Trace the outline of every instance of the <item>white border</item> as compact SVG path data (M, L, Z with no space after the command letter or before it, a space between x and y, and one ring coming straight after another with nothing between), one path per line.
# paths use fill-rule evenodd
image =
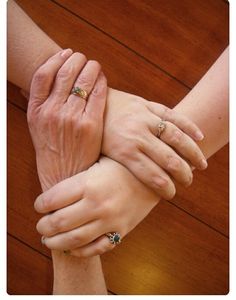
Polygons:
M1 299L9 296L6 291L6 209L6 71L6 60L4 59L6 56L6 1L1 1L0 14L0 36L1 40L0 65L1 69L0 74L1 85L0 92L0 140L1 144L0 151L1 157L0 161L1 205L0 227L1 245L1 257L0 264L1 268L0 293ZM235 135L236 130L231 130L230 135L230 144L231 152L230 159L231 163L230 176L230 196L231 200L230 205L230 234L231 238L230 247L230 292L226 297L231 298L236 296L235 290L235 268L236 264L235 257L236 250L235 245L236 211L236 202L235 187L236 173L232 166L235 166L235 159L232 154L236 154L235 137L232 136ZM230 3L230 29L231 27L230 36L230 96L231 100L230 105L230 127L236 129L236 94L235 90L236 82L236 64L235 55L236 51L235 38L233 28L236 28L236 2L232 0ZM149 296L152 297L164 298L185 297L199 299L205 299L213 296ZM104 296L79 296L81 298L99 297L96 299L104 299ZM138 297L146 300L146 296L134 296L121 296L125 298L130 297ZM52 296L37 296L38 299L46 299ZM60 297L60 299L70 297L79 297L77 296L53 296L56 297ZM27 296L28 300L36 296ZM10 296L11 297L26 297L24 296ZM226 296L217 296L217 298L225 297ZM108 296L111 297L118 297L116 296Z
M6 56L6 2L2 0L0 8L0 28L1 32L0 39L1 43L0 56L0 80L1 84L0 89L0 153L1 157L0 162L0 178L1 186L0 184L1 206L0 226L1 248L1 270L2 268L1 277L1 282L0 295L6 295L6 72L3 70L6 70L6 59L4 59Z

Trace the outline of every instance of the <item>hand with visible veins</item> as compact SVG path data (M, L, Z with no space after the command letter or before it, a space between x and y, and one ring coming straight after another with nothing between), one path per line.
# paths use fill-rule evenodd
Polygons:
M86 169L96 162L100 156L103 131L104 115L107 93L107 81L101 70L99 63L95 61L87 61L85 56L80 53L76 53L72 54L72 50L68 49L58 53L53 56L37 70L33 77L31 87L27 116L30 131L36 153L37 167L42 189L46 190L57 183ZM88 93L88 97L87 101L80 97L71 93L73 86L78 86Z

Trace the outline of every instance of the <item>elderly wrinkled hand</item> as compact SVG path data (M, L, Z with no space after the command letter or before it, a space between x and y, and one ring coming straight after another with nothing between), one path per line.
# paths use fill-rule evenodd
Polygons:
M27 116L30 131L36 153L37 166L39 178L44 191L60 181L90 167L94 163L98 160L101 150L101 144L103 132L103 116L105 108L107 93L107 82L99 63L95 61L87 61L86 57L80 53L72 53L72 50L68 49L56 54L52 57L36 71L32 80Z

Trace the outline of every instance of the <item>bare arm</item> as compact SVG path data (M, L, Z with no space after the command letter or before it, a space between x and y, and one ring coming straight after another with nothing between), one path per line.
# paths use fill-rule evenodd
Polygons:
M10 0L8 2L8 79L13 83L20 87L25 91L29 91L32 77L37 68L46 61L50 57L62 49L42 31L24 12L14 1ZM53 294L105 294L107 293L100 260L99 256L86 259L80 259L70 256L65 256L63 252L53 251L54 282L53 289Z
M174 109L175 110L184 114L195 122L204 132L205 138L200 144L200 146L208 158L228 142L228 58L229 50L227 48L222 55L193 89ZM25 90L29 91L31 80L34 73L37 68L50 57L61 49L58 45L43 32L24 12L13 0L8 0L8 79L13 83ZM114 100L111 109L115 110L115 101L126 97L128 101L131 95L110 89L108 99Z
M229 48L227 48L209 70L202 78L192 90L192 91L173 109L186 115L194 121L202 130L206 138L201 142L200 146L207 158L211 156L221 148L228 142L229 128L229 53Z
M50 57L62 49L32 21L25 13L13 0L8 0L7 19L7 39L8 47L7 51L8 55L7 72L8 80L24 90L29 92L32 77L37 68Z
M8 1L8 76L9 80L25 90L29 91L29 88L32 76L37 68L52 55L62 49L54 42L41 30L33 22L13 1ZM193 119L204 132L206 138L199 144L208 157L214 153L227 142L227 131L225 127L227 123L228 110L227 105L227 77L223 75L226 81L218 85L220 77L216 75L218 68L214 67L207 74L193 90L193 91L186 96L184 100L179 103L175 109L180 112ZM66 265L68 267L66 273L69 279L75 278L76 282L68 280L64 287L67 291L71 287L71 292L78 293L84 289L81 278L87 278L92 287L93 284L89 278L94 278L90 272L85 274L84 269L91 262L78 260L71 261L72 258L63 257L56 262L55 266L56 274L55 278L64 278L63 270ZM124 101L124 106L132 99L136 100L135 96L110 89L108 100L111 104L110 109L117 112L116 104L121 97ZM100 271L100 262L98 259L96 263L98 274ZM103 279L101 279L100 286L102 287L100 292L104 291ZM217 87L213 83L213 74L217 80ZM59 283L60 292L64 289ZM219 94L222 95L219 102ZM220 66L224 65L221 60ZM14 21L17 16L17 22ZM98 286L97 284L99 294L99 283ZM220 115L221 119L217 119ZM225 69L226 74L228 69Z

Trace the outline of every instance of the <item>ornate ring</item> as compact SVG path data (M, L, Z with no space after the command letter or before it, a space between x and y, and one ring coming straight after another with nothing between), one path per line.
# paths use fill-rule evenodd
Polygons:
M73 87L72 92L71 90L71 94L78 96L84 99L85 100L87 99L88 95L88 93L84 90L79 87Z
M111 244L116 244L114 245L121 243L121 237L119 233L117 232L113 232L105 234L109 239L109 240Z
M163 120L162 119L158 125L158 131L157 136L160 138L161 135L164 130L165 130L166 126L166 122Z

